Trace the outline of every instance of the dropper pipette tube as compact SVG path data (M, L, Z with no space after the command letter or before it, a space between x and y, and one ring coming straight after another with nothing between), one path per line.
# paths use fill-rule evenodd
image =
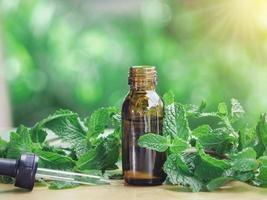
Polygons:
M38 168L38 156L34 154L22 154L18 160L6 159L0 158L0 175L8 176L15 178L15 186L18 187L30 190L32 190L34 186L35 180L59 181L61 181L78 184L88 185L109 184L111 181L101 176L91 175L79 173L69 172L65 171L48 169L44 168Z
M46 180L63 181L71 183L75 183L85 185L91 185L104 184L108 184L111 182L110 181L100 176L84 174L80 173L69 172L65 171L56 170L41 168L37 168L37 171L35 177L36 180Z

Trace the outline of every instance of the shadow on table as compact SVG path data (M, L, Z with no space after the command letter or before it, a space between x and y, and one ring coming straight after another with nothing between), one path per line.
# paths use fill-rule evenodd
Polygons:
M2 194L6 194L13 193L11 194L18 193L18 194L25 193L29 193L29 191L25 189L26 190L18 188L13 188L11 189L6 189L0 190L0 196Z

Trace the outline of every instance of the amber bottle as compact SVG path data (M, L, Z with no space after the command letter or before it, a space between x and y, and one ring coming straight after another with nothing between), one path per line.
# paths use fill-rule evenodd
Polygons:
M130 68L128 81L130 88L130 90L124 101L122 108L122 129L123 133L122 142L123 146L122 151L122 159L124 178L125 182L131 185L161 185L165 178L165 175L162 168L165 161L165 154L139 147L137 143L140 136L146 133L162 134L163 113L164 114L162 101L158 94L155 91L157 80L155 67L149 66L135 66Z

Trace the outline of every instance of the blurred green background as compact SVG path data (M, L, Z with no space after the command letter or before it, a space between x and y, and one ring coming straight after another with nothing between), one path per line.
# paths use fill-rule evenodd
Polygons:
M198 103L204 98L208 103L208 109L214 109L219 102L224 101L228 103L231 97L239 99L249 114L249 121L254 122L257 118L259 113L267 110L267 4L265 0L150 0L143 1L139 0L110 1L98 0L85 1L81 0L69 1L49 0L0 0L0 19L1 31L0 36L4 67L10 95L13 117L15 126L21 123L31 125L59 108L67 108L75 111L84 116L101 106L115 105L120 106L128 90L127 81L128 68L133 65L156 65L159 78L158 91L161 95L166 91L172 89L177 96L178 101L185 103Z

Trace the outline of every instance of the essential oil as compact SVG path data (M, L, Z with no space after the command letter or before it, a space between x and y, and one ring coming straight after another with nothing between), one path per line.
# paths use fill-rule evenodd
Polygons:
M123 146L122 153L122 159L124 178L125 182L131 185L161 185L165 178L165 175L162 168L166 158L165 154L144 148L138 147L138 138L142 135L149 133L162 134L163 118L164 113L163 108L163 103L156 91L156 87L157 79L155 67L149 66L135 66L130 68L129 77L128 82L130 86L130 90L124 101L122 108L122 127L123 135L122 142Z

